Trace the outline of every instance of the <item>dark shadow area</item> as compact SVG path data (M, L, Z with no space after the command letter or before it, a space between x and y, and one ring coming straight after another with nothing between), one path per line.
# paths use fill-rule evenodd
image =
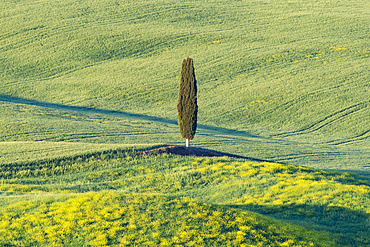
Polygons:
M67 111L97 114L114 116L146 121L157 122L164 124L174 125L178 125L177 121L165 118L140 114L131 113L112 110L100 109L85 107L64 105L60 104L44 102L26 99L19 98L10 96L0 95L0 101L4 102L36 106L45 108L52 109ZM263 138L244 131L241 131L230 129L200 124L198 124L197 127L204 130L213 131L229 135L237 136L241 136L255 138Z
M348 184L365 185L370 186L370 171L364 170L349 170L329 169L322 169L322 170L330 172L336 172L354 174L353 176L352 182L350 179L350 183L346 183ZM344 183L346 182L342 181L340 182ZM347 178L346 178L347 180L349 179Z
M220 127L198 124L198 136L210 137L211 142L207 142L197 145L204 147L211 145L220 145L224 146L231 145L235 145L234 141L253 148L268 149L261 159L250 157L239 156L221 152L219 156L225 156L241 158L255 161L270 162L275 162L285 164L289 163L292 164L312 166L310 164L320 164L327 160L347 154L341 152L321 151L314 147L307 151L302 151L299 146L306 143L281 139L276 139L253 135L247 132ZM0 95L0 102L19 104L41 107L47 109L53 109L77 113L90 114L100 114L104 116L111 116L120 118L140 120L149 122L157 122L169 126L167 132L162 132L159 134L164 136L171 131L175 131L178 125L176 120L159 117L105 109L97 109L89 107L72 106L26 99L10 96ZM39 140L62 141L72 141L99 137L102 136L108 137L113 135L113 137L121 135L128 136L150 135L152 133L139 133L137 132L123 133L114 132L109 134L101 132L95 133L84 130L83 133L69 133L65 136L56 129L47 140L43 137ZM362 169L354 170L349 172L370 178L370 174L365 167ZM10 139L12 133L8 133L3 139L5 141ZM163 143L175 145L179 142L171 142L167 140ZM364 165L369 165L364 154ZM357 162L358 168L363 162ZM278 150L272 152L269 150ZM55 132L55 136L52 135ZM306 148L306 146L301 147ZM271 153L271 155L266 154Z
M236 208L255 212L276 219L286 221L286 222L298 224L311 229L328 232L335 235L340 241L337 246L370 246L370 226L369 222L370 218L366 213L353 210L344 207L321 205L296 205L292 204L284 205L258 205L251 204L247 205L226 205L232 208Z
M227 157L245 159L245 160L261 162L273 162L271 161L257 159L250 157L241 156L207 149L191 147L187 148L183 146L167 145L169 146L157 145L149 148L147 147L129 147L125 149L114 149L108 150L75 155L68 157L55 158L32 161L23 161L0 165L0 178L5 179L22 178L36 176L38 175L29 175L39 170L44 170L52 172L47 174L44 172L43 176L50 175L54 176L64 174L64 172L60 173L53 171L55 167L66 166L76 163L88 162L90 160L106 160L120 158L126 158L129 156L133 158L139 158L143 156L150 156L166 154L173 155L203 157ZM25 173L21 171L26 171L30 169L33 170Z
M137 156L150 155L158 155L162 154L177 155L187 156L206 157L224 157L224 156L228 157L244 159L252 161L263 162L272 162L274 161L263 160L250 157L241 156L223 152L201 148L194 147L190 147L186 148L185 146L163 146L161 147L157 147L155 148L142 151L136 153Z

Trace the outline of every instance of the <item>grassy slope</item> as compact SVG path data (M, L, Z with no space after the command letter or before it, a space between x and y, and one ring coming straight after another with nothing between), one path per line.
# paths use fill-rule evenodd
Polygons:
M278 2L270 1L208 1L74 1L70 0L61 2L37 1L3 1L1 5L0 68L1 94L16 97L12 100L1 98L0 139L4 141L36 141L40 140L106 143L155 143L178 144L182 141L175 125L179 70L182 58L189 55L195 59L196 74L199 82L199 123L207 128L200 128L194 144L200 146L257 158L336 169L356 170L366 175L369 156L368 141L369 133L368 67L369 53L367 29L369 22L367 1L335 1ZM67 113L61 109L42 108L25 111L26 106L13 103L23 98L59 104L114 110L126 113L144 114L144 118L131 120L145 120L146 114L159 118L153 123L124 124L128 117L120 114L114 121L104 121L109 113L93 116L74 111ZM246 132L215 131L207 126L224 127ZM250 138L249 133L266 138ZM125 133L139 133L131 136Z
M359 178L300 168L282 168L274 164L253 165L172 157L136 160L110 159L104 161L94 158L73 161L62 159L55 163L42 160L111 149L124 149L128 146L182 143L176 124L176 105L180 65L183 58L189 55L194 58L199 91L199 126L194 145L255 158L333 169L350 170L369 177L369 76L368 18L369 4L364 0L312 1L299 2L289 1L128 1L23 1L1 1L0 66L0 160L2 172L1 187L1 218L8 220L8 212L20 220L1 224L0 238L18 241L40 241L61 241L50 235L36 235L31 232L22 232L22 225L28 227L31 222L22 216L26 212L34 216L44 216L76 203L80 197L94 203L87 203L86 210L102 212L102 208L88 208L100 202L105 190L119 190L109 194L107 209L117 204L130 207L134 216L131 228L126 230L128 217L96 219L110 227L115 222L117 232L132 230L132 239L141 239L134 234L140 233L146 241L199 241L190 230L199 223L186 198L192 197L206 215L221 215L216 224L221 228L207 228L204 239L212 238L213 233L225 239L282 244L290 239L306 246L311 242L331 246L333 242L364 246L368 244L369 198L368 185L361 185ZM109 237L104 227L94 235L89 228L75 228L79 220L84 220L85 211L75 215L64 212L58 222L32 222L46 231L58 229L66 232L64 243L77 245L88 240L93 244L128 240ZM176 203L185 206L183 211L173 210L173 220L182 212L194 225L183 222L172 233L160 228L154 233L144 227L137 230L133 225L143 225L147 217L137 204L143 201L153 202L152 209L160 215L167 213L161 206ZM233 227L229 228L222 221L232 214ZM250 211L271 216L285 223L256 215ZM70 232L81 234L81 238L70 239ZM247 222L233 222L238 218L253 218ZM80 192L95 192L84 196ZM78 214L83 218L73 221ZM15 174L7 169L20 171Z
M123 153L112 152L78 157L68 160L58 160L41 163L31 163L4 168L0 171L1 181L0 189L2 205L0 209L0 243L20 245L50 244L79 246L82 242L92 246L122 244L126 243L155 246L159 244L185 244L194 246L227 244L238 247L241 243L257 246L367 246L370 242L369 236L370 198L370 182L348 174L329 172L309 168L271 163L261 163L225 158L202 158L171 156L156 156L133 158Z

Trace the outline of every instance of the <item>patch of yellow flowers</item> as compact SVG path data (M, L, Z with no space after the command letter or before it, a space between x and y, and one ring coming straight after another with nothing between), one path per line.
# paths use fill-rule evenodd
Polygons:
M325 205L327 210L333 207L347 208L370 216L370 187L365 183L349 183L352 175L344 173L332 173L305 167L264 162L236 161L224 158L195 158L188 162L172 167L168 164L158 167L135 167L137 176L113 182L118 185L122 183L123 188L134 183L140 185L139 193L125 193L117 191L107 191L72 194L36 201L22 202L6 207L0 208L0 246L83 246L206 246L210 245L239 246L316 246L318 238L326 246L335 246L334 240L328 234L310 231L305 228L265 218L255 213L235 209L220 205L214 205L185 197L174 196L179 191L187 191L204 186L209 186L222 196L218 204L240 206L240 207L254 205L275 208L292 205ZM64 191L49 191L36 186L2 184L0 188L0 193L42 193L51 192L60 194ZM304 214L309 216L310 209L302 208ZM167 171L159 172L167 167L171 172Z
M242 246L260 246L264 245L283 246L313 246L312 242L303 240L285 233L267 222L263 222L257 214L221 207L214 206L188 198L176 198L158 195L138 194L125 194L117 192L99 192L78 195L60 201L32 202L19 203L8 208L0 213L0 245L27 246L63 246L67 245L82 246L131 246L135 245L146 246L205 246L209 245Z

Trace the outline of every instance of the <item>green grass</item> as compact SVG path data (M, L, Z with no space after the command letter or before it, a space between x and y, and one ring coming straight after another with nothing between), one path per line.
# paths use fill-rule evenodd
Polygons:
M334 246L340 244L352 246L369 246L368 180L370 176L369 124L370 120L369 81L369 5L366 0L309 1L243 1L235 0L187 1L173 0L155 1L67 0L63 1L5 0L0 3L0 134L1 218L9 212L28 228L30 223L24 216L24 212L36 216L76 203L79 199L99 203L107 190L109 203L130 206L135 217L125 216L103 223L117 224L117 232L127 231L127 220L131 218L143 229L132 228L126 239L112 238L104 227L93 236L89 228L78 228L71 219L54 218L73 225L68 227L57 222L34 222L42 233L56 227L82 236L73 240L68 234L58 240L22 230L13 220L0 226L11 231L0 231L0 240L11 239L13 245L47 245L53 241L58 245L111 244L142 238L138 245L165 243L180 244L185 241L199 245L192 231L198 224L189 203L200 205L206 217L221 214L217 224L221 229L206 228L201 234L205 245L217 244L218 238L209 237L217 233L226 241L242 240L246 244L265 245L308 246L311 242L318 246ZM127 153L133 150L160 145L178 145L184 143L178 129L176 108L181 62L187 56L193 57L198 85L198 130L191 145L256 159L304 166L314 168L254 163L244 165L233 160L229 161L173 157L128 158ZM181 212L190 216L169 231L159 227L155 233L144 227L146 214L139 210L138 202L148 201L159 215L167 214L162 205L184 204L184 211L174 210L167 224L172 224ZM228 214L231 221L239 217L253 217L250 230L236 222L232 227L223 224ZM332 169L356 173L365 177L331 172ZM97 214L105 208L94 209Z
M104 153L38 162L26 163L5 167L0 172L0 186L1 198L0 217L2 221L0 228L0 240L2 244L24 245L26 246L51 244L77 246L84 243L90 246L136 244L154 246L160 244L181 244L199 246L211 246L223 243L232 246L247 244L254 246L366 246L370 243L368 226L370 214L370 181L347 173L327 172L311 168L273 163L262 163L226 158L203 158L172 156L131 157L128 152L113 151Z
M123 112L97 111L81 108L71 108L63 109L63 106L55 105L46 108L38 105L27 105L16 103L4 103L0 106L2 114L0 125L2 132L1 140L0 159L2 163L14 163L18 161L41 159L45 156L69 156L74 153L92 152L96 150L101 150L129 146L133 147L164 144L171 145L183 144L176 122L160 117L150 117L138 114L127 114ZM261 136L254 136L247 132L235 131L229 129L201 124L198 129L193 145L195 146L227 152L258 159L299 164L303 165L329 169L337 169L355 172L362 175L369 176L369 168L362 167L368 163L369 154L367 145L349 146L327 145L319 143L310 143L293 141L280 138L268 138Z
M370 24L366 14L369 8L366 1L307 1L303 3L291 1L280 2L202 1L70 1L61 2L29 1L2 1L0 15L3 30L0 37L0 94L15 97L22 106L7 98L1 98L0 139L7 141L65 141L99 143L147 144L156 143L177 144L182 142L175 123L177 119L176 106L181 60L188 55L194 58L198 84L199 124L242 131L238 137L227 132L199 130L193 145L257 158L331 169L353 170L364 175L368 174L369 144L369 101L368 97L369 55L367 28ZM52 103L62 106L77 106L118 111L137 115L116 114L116 118L102 126L110 112L93 116L75 108L66 113L47 105L32 111L13 108L26 108L29 103L23 99ZM248 138L247 132L265 139ZM123 121L140 121L136 124L122 124ZM146 116L158 118L154 122Z
M87 193L78 197L72 196L62 201L54 201L50 203L23 203L15 205L12 209L19 212L3 214L5 229L1 229L7 239L0 239L3 244L11 243L26 246L38 245L45 246L52 244L56 246L130 246L134 245L153 246L215 246L219 245L240 246L263 246L263 244L285 246L333 246L334 241L330 239L329 235L269 219L253 213L213 206L196 200L182 198L178 199L159 195L126 194L117 192ZM23 227L30 230L22 232L16 231ZM10 217L16 219L9 222ZM25 214L25 217L19 214Z
M27 162L39 162L43 160L58 159L64 159L72 155L87 155L98 152L105 152L108 150L126 150L128 152L134 149L145 149L150 146L144 145L135 145L135 146L120 144L106 144L108 145L100 144L82 143L56 142L0 142L0 163L3 165L17 164Z

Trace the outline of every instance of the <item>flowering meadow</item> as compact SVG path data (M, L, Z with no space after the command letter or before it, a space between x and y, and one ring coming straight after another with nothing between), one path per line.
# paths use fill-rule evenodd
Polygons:
M298 166L264 162L254 162L246 160L222 157L218 158L202 158L168 155L135 157L114 151L110 154L99 154L88 156L82 156L64 160L57 159L42 163L30 163L12 167L12 171L3 169L0 174L1 179L0 190L2 203L0 209L0 245L9 246L190 246L347 246L365 246L369 245L370 193L370 185L369 181L348 173L330 172Z
M297 1L245 0L16 0L0 0L0 246L303 246L370 246L370 93L369 0L313 0ZM203 158L145 152L152 148L183 145L184 141L179 132L176 107L182 60L188 56L193 58L197 77L198 127L192 146L244 158Z

